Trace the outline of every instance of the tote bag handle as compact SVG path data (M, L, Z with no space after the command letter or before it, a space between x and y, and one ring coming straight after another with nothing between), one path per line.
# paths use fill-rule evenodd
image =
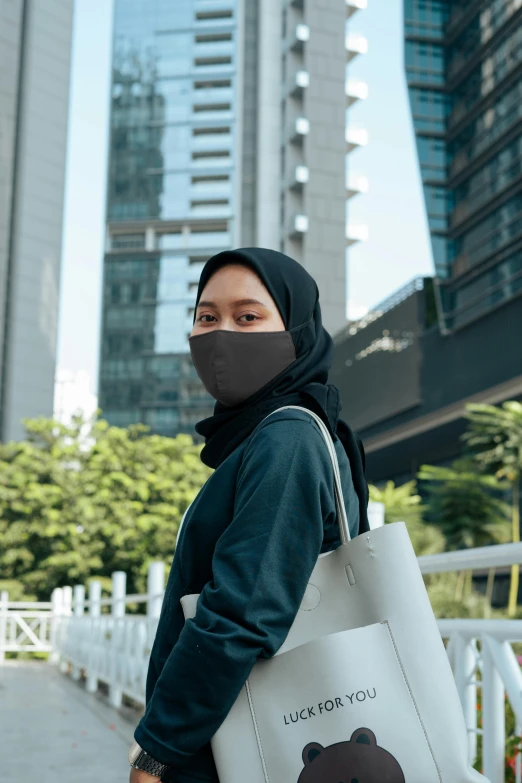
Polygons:
M348 543L351 539L341 483L339 467L337 456L332 438L324 422L317 414L306 408L299 406L284 406L268 414L265 419L278 412L284 410L293 409L302 411L310 415L316 422L325 441L328 451L333 469L334 477L334 487L337 512L337 517L342 545Z

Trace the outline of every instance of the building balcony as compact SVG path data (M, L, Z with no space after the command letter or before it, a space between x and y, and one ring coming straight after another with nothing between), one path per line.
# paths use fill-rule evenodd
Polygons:
M369 237L369 230L367 225L363 224L348 224L346 231L346 243L348 247L352 246L361 242L367 241Z
M368 41L366 37L360 34L350 33L345 37L346 59L348 63L355 59L358 55L366 54L368 51Z
M346 4L346 18L351 19L359 10L363 10L367 8L367 0L345 0Z
M367 176L353 174L349 174L346 181L346 195L348 200L359 194L368 192L369 188L369 182Z
M304 117L296 117L295 120L290 127L289 138L290 141L295 144L301 144L305 136L308 135L310 128L310 124L308 119Z
M303 92L309 86L310 80L309 72L301 69L296 71L290 84L290 94L296 97L302 96Z
M346 104L348 108L360 100L365 100L368 96L368 84L364 81L353 79L348 79L345 84Z
M294 238L302 238L303 235L307 233L309 225L309 220L307 215L300 213L296 213L292 218L290 222L289 229L289 235Z
M298 23L295 28L293 34L290 35L290 49L296 52L302 52L304 48L304 44L309 40L310 34L310 29L308 25L302 23Z
M350 126L346 130L345 134L346 144L346 151L349 153L358 148L361 147L367 146L369 139L369 135L367 129Z
M309 170L307 166L302 164L295 166L289 181L289 187L294 190L301 190L304 184L308 183L309 179Z

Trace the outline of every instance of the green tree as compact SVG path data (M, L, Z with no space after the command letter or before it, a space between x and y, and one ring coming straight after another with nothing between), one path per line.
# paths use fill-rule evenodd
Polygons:
M478 474L475 466L471 460L456 460L450 468L423 465L417 477L425 483L428 499L427 521L435 524L443 532L447 550L454 550L485 546L490 544L506 542L509 538L509 524L507 520L507 506L497 496L502 486L495 477Z
M144 591L148 563L157 558L170 564L174 552L176 535L182 515L210 474L199 458L200 449L187 434L171 438L150 434L148 428L140 424L124 429L110 426L104 419L93 419L89 437L85 437L86 422L77 416L69 427L46 418L25 421L27 440L19 443L0 444L0 579L21 582L27 592L46 599L53 587L74 583L85 583L91 576L108 577L115 570L125 570L128 575L128 592Z
M444 539L438 530L424 523L423 518L424 508L421 497L417 492L417 481L413 480L397 487L393 481L388 481L382 489L370 484L370 500L383 503L385 508L385 524L400 521L405 522L413 546L417 556L441 552L444 548Z
M419 479L426 482L426 490L428 497L427 521L435 524L441 531L446 541L446 549L454 550L485 546L497 543L504 543L509 540L510 530L507 505L498 498L498 494L502 487L495 477L478 474L473 460L462 459L454 462L451 468L447 468L423 465L418 475ZM459 573L455 586L454 600L460 604L464 592L471 597L472 585L472 571ZM494 583L495 569L489 569L484 615L489 617ZM446 578L446 584L437 588L440 600L449 583Z
M520 542L520 485L522 474L522 403L515 401L507 401L500 406L477 404L467 405L467 417L470 426L463 438L473 453L482 470L492 472L496 478L507 480L511 486L512 500L512 529L511 538L513 542ZM511 581L508 608L508 615L513 618L516 612L519 581L519 565L513 565L511 571Z

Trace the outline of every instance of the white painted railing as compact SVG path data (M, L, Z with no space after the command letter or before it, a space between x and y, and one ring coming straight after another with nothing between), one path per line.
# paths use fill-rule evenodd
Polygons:
M153 562L149 568L146 594L126 595L126 573L116 571L112 576L112 597L101 599L101 582L90 581L88 600L83 585L54 589L51 604L9 604L5 592L0 596L0 664L5 651L38 650L50 651L49 660L76 679L85 674L87 691L95 691L100 682L108 685L111 705L120 707L124 695L143 705L148 661L160 614L163 595L165 568L163 562ZM504 698L506 694L515 715L517 736L522 733L522 674L511 644L522 641L522 620L487 620L446 619L438 621L442 636L447 642L447 651L455 677L468 729L470 761L474 762L477 754L477 737L482 735L483 772L492 783L503 783L505 759L505 725ZM419 563L422 573L427 574L522 564L522 544L508 544L421 557ZM126 614L127 604L144 604L145 614ZM477 689L482 689L482 728L477 721ZM521 762L517 756L516 781L522 783Z
M522 620L505 620L443 619L437 622L442 636L447 642L447 651L455 678L468 730L469 758L473 764L477 755L477 737L482 735L482 755L484 776L492 783L503 783L505 779L505 695L508 700L515 716L517 737L522 736L522 676L521 669L511 643L522 642ZM478 548L419 557L419 564L423 574L428 574L489 568L522 564L522 544L518 543ZM522 761L519 753L516 760L515 775L516 783L522 783ZM482 727L478 726L477 697L480 688L482 699Z
M6 652L18 653L23 652L52 652L52 639L53 617L51 602L9 602L7 591L1 591L0 596L0 664L4 661Z
M55 614L58 618L58 629L54 653L62 671L66 672L70 668L73 679L79 679L83 670L86 677L87 691L97 691L99 681L109 685L109 701L115 708L120 706L124 695L143 705L145 701L145 687L148 662L159 618L163 598L165 567L163 562L152 562L148 569L147 594L126 594L126 573L116 571L112 576L112 594L110 598L101 599L101 583L95 580L90 582L88 600L86 600L83 586L58 588L53 591L52 597ZM126 614L127 604L145 604L146 614ZM108 613L103 612L104 607L108 609Z

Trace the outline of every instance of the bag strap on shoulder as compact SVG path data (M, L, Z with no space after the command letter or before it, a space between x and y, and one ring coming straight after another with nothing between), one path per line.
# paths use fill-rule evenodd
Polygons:
M309 409L299 406L293 406L292 405L282 407L272 412L265 417L265 420L276 413L281 411L290 409L299 410L311 416L317 424L325 441L328 451L333 469L334 477L334 487L337 510L337 517L341 541L343 544L348 543L351 539L342 489L339 467L337 456L332 438L324 422L319 416Z

